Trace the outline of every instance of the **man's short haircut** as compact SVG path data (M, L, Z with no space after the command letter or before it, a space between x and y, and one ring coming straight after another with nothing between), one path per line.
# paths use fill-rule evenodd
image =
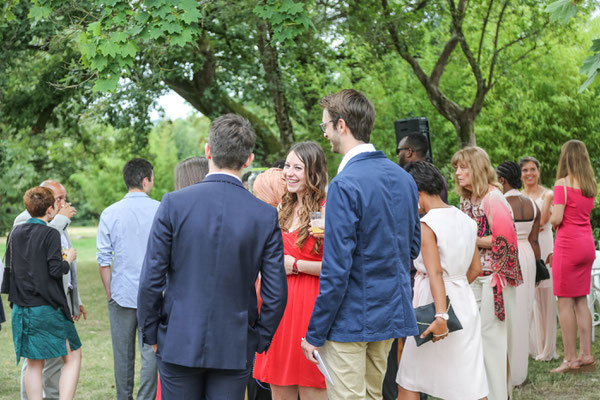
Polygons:
M236 171L241 169L248 158L252 153L256 139L256 135L249 121L241 116L229 113L217 118L210 125L208 142L212 159L215 165L219 168L231 169Z
M245 173L241 176L242 183L247 183L253 172L254 171L249 171Z
M142 158L135 158L128 161L125 165L123 169L123 177L126 185L128 189L142 189L142 183L144 178L152 179L153 165L148 161Z
M25 206L31 217L37 218L44 217L48 208L54 205L55 199L52 190L45 187L37 186L27 190L23 198Z
M425 159L428 149L428 143L427 138L424 134L420 133L411 133L406 136L405 146L410 148L414 152L416 153L419 158Z
M286 160L285 159L281 159L276 161L271 165L271 168L276 168L283 169L285 165Z
M405 169L413 178L419 191L432 195L440 195L444 189L444 179L438 168L426 161L414 161L406 164Z
M327 95L321 99L320 106L327 110L333 122L334 129L337 129L337 123L339 119L343 119L350 130L354 138L363 142L369 143L375 117L375 112L373 104L369 101L365 95L353 89L344 89L339 92Z

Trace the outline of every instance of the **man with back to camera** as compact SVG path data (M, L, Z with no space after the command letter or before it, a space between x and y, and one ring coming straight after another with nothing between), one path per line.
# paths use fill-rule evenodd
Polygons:
M209 161L209 173L201 183L164 195L153 225L140 281L138 317L144 341L155 348L161 379L161 393L164 399L243 399L255 354L268 348L285 309L287 298L287 284L284 263L282 238L276 209L256 198L243 187L240 177L243 169L251 164L256 136L248 120L234 114L226 114L214 120L210 127L205 153ZM259 319L255 282L260 271L262 279L260 293L263 301Z
M308 360L315 362L314 351L319 350L335 384L327 384L328 398L346 400L381 399L383 379L387 363L387 358L393 339L418 334L412 301L409 272L410 260L416 258L420 249L420 223L418 215L418 192L413 179L402 169L369 143L375 115L373 105L364 95L354 90L348 89L324 97L319 104L323 107L322 131L331 144L332 151L343 155L336 177L331 181L328 192L322 269L320 279L320 292L315 304L306 337L301 343Z
M128 161L123 168L123 176L128 192L123 199L106 208L101 214L97 236L97 258L101 279L105 289L107 298L114 358L114 370L117 396L117 400L133 400L135 356L135 342L138 329L136 310L138 306L137 296L140 273L153 219L160 203L148 197L154 185L153 165L143 158L135 158ZM144 345L140 334L138 341L141 357L140 384L137 399L152 399L156 398L157 382L157 370L155 356L151 346Z
M45 180L39 186L48 188L52 191L55 198L55 204L58 210L56 216L47 224L60 232L61 242L61 247L64 249L72 248L72 244L67 229L71 222L71 218L76 214L76 210L70 203L66 203L67 195L66 190L62 184L53 180ZM70 265L69 272L63 276L63 286L68 305L74 321L78 321L81 315L86 319L87 314L80 297L77 282L77 266L75 260ZM45 360L43 372L43 389L44 399L59 399L59 383L62 367L64 363L61 357ZM22 400L28 399L25 389L25 385L24 381L27 368L27 359L24 359L21 374L21 381L20 388ZM25 223L31 216L27 210L25 210L14 219L13 227Z

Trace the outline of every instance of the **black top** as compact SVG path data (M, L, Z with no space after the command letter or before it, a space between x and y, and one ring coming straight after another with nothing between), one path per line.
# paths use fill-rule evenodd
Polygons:
M36 223L25 223L14 228L7 239L6 264L12 268L9 296L9 301L22 307L31 307L45 305L49 305L56 309L60 307L67 319L72 321L63 287L62 276L69 271L69 263L62 260L60 233L52 227Z

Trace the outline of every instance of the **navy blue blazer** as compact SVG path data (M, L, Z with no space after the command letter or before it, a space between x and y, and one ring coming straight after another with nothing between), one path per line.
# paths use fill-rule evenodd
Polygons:
M276 209L256 198L244 188L240 180L225 174L208 175L202 182L164 196L154 220L140 277L137 315L144 342L151 345L158 343L158 352L162 361L183 366L222 369L245 369L252 361L255 352L261 352L268 348L285 309L287 298L287 288L282 239ZM260 271L262 276L261 287L262 304L260 320L258 316L255 282Z
M324 247L320 283L320 292L315 303L306 338L309 343L320 347L328 340L340 342L370 342L415 335L418 331L412 301L410 278L410 261L418 256L420 249L420 222L418 212L418 191L413 178L400 167L386 158L381 151L359 153L351 159L340 173L331 181L327 197Z

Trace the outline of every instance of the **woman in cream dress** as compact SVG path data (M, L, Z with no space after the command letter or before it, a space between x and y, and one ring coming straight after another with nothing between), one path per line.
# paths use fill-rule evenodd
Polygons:
M504 195L513 210L514 221L517 237L519 262L523 277L523 284L516 288L516 301L519 306L516 310L516 334L519 339L512 348L514 363L510 367L512 384L516 386L523 384L527 377L529 354L529 337L535 293L536 260L540 259L540 250L538 240L540 221L540 214L536 205L533 200L517 191L522 186L520 166L513 162L502 162L497 168L498 179L502 186Z
M469 285L481 272L481 263L476 245L477 227L474 221L456 208L446 205L439 196L444 187L441 175L434 165L422 161L407 164L405 169L415 179L419 192L419 211L428 213L421 219L422 238L421 252L414 263L417 270L415 280L413 306L417 307L434 302L437 314L435 320L422 335L433 334L433 340L417 347L414 337L407 337L396 380L399 385L399 399L419 399L419 392L448 400L471 400L484 398L489 394L483 358L480 316L474 294ZM449 334L445 317L447 308L446 294L463 328Z
M553 285L551 267L554 242L550 219L553 196L553 192L539 184L540 169L538 160L533 157L524 157L519 161L524 187L523 194L534 200L541 212L540 230L538 237L542 260L544 260L550 272L550 279L542 281L536 286L532 322L530 330L530 339L529 354L539 361L548 361L558 358L556 350L557 314L556 298L553 293Z

